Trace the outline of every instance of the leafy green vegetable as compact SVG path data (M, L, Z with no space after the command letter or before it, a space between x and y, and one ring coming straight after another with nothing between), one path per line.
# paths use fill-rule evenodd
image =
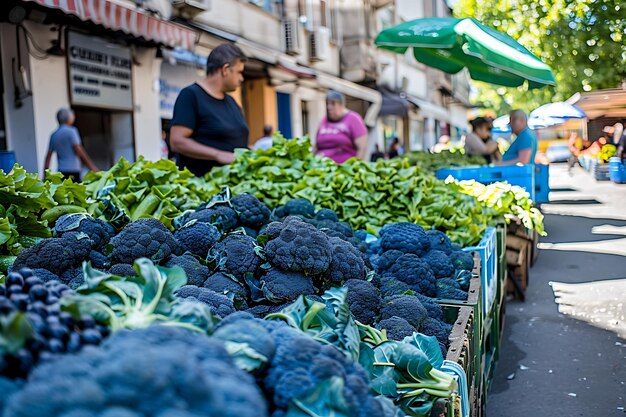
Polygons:
M477 155L466 155L462 152L443 151L439 153L432 153L415 151L407 154L406 157L411 165L415 165L423 170L434 174L439 168L454 167L460 167L480 165L486 165L486 160L483 156Z
M459 181L451 177L447 177L446 182L453 190L475 197L489 209L493 211L494 215L504 216L510 223L510 215L515 216L519 218L524 226L529 229L534 229L541 235L546 235L543 222L544 216L534 205L528 192L521 187L502 182L498 182L486 185L472 180Z
M120 212L134 220L147 217L154 217L171 229L173 220L186 210L193 209L209 199L213 193L209 193L198 187L204 183L187 170L179 170L173 161L164 159L154 162L140 157L135 163L130 163L122 157L109 171L90 172L83 181L90 196L101 201L89 207L89 212L97 217L110 220L110 207L115 206L118 219Z
M210 310L203 303L177 299L174 295L175 291L187 283L187 278L181 268L165 268L156 266L149 260L144 258L135 261L136 277L121 277L93 269L89 263L84 263L85 284L78 289L77 294L63 297L61 301L63 308L78 317L83 314L91 315L98 321L104 323L114 331L127 328L133 329L146 327L155 322L162 322L205 332L212 330L213 322Z
M214 169L206 177L206 183L200 187L210 195L219 192L224 185L230 186L234 195L246 192L253 194L270 207L275 207L293 198L304 197L320 207L327 207L337 212L341 220L350 222L354 229L366 228L374 234L386 223L408 221L417 223L426 228L436 228L446 232L453 240L464 245L477 243L491 220L494 213L485 209L475 198L456 192L433 176L410 164L406 159L381 160L371 163L353 159L342 165L335 164L332 160L314 155L310 151L310 142L308 138L288 140L277 136L271 149L258 151L236 150L236 162L231 165Z
M0 358L7 354L12 354L17 352L34 333L33 329L28 320L23 312L14 312L5 316L0 316Z
M51 174L47 172L46 181L40 181L37 173L29 173L22 167L16 165L8 174L0 176L0 254L11 255L17 255L24 249L36 244L39 238L46 238L51 236L49 223L66 212L72 207L76 210L84 211L83 207L89 204L85 188L82 184L75 183L69 179L63 179L62 174Z

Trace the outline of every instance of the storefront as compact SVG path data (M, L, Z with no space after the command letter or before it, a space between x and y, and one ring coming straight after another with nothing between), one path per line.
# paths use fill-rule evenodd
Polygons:
M86 150L99 168L107 169L121 157L133 160L140 154L149 159L161 158L161 137L159 111L159 76L161 69L161 60L157 53L159 45L193 47L197 32L122 4L97 0L77 0L70 2L51 2L43 0L11 0L2 6L18 10L19 20L0 23L0 49L2 53L2 73L5 89L3 100L6 128L7 148L14 151L18 162L30 170L41 174L50 136L57 126L55 115L61 107L71 107L76 113L76 123ZM52 170L57 166L53 158Z

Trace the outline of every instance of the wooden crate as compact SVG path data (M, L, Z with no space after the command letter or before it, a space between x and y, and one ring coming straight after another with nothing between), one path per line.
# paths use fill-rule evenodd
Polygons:
M466 373L468 385L468 390L470 405L470 416L475 417L482 417L481 407L482 395L482 387L480 375L480 361L479 344L476 338L474 315L474 310L470 307L462 307L454 305L443 306L446 318L456 315L452 331L449 337L450 343L446 357L446 360L454 362L460 365Z
M510 294L519 299L524 300L526 289L528 285L528 273L532 259L531 256L531 251L533 243L532 235L524 234L515 231L507 236L506 242L507 246L506 258L508 274L508 278L506 284L506 293Z

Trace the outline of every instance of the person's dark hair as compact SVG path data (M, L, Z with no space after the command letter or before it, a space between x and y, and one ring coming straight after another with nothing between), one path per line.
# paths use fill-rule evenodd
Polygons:
M73 111L71 109L67 108L61 108L56 114L56 118L59 124L62 125L67 123L72 115L73 115Z
M269 125L265 125L263 129L263 135L266 136L270 136L272 134L273 130L273 126Z
M470 122L472 126L473 131L475 131L480 128L486 125L488 128L490 123L487 119L482 117L478 117Z
M232 44L222 44L213 49L207 58L206 71L207 75L215 74L219 69L228 64L232 65L236 63L236 61L246 62L247 58L246 57L240 48Z

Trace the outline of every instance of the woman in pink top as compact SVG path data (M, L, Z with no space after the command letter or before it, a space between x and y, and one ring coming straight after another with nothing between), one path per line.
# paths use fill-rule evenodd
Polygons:
M316 151L317 154L333 159L336 163L340 164L353 157L357 157L366 161L367 153L368 131L362 118L358 113L348 110L345 106L345 97L341 93L334 91L329 91L326 98L327 116L323 119L317 132Z

